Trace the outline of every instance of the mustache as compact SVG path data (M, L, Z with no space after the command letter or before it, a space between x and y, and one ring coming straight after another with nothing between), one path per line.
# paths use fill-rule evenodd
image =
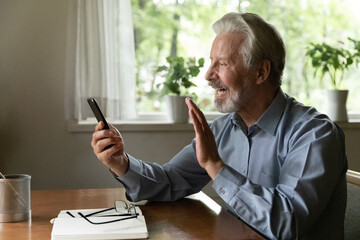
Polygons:
M228 88L227 86L223 84L221 80L217 79L215 79L210 81L209 81L208 85L214 88L223 89L227 90Z

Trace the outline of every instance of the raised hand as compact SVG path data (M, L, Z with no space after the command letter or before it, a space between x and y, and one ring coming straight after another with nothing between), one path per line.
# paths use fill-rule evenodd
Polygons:
M217 174L221 169L225 165L219 155L216 144L214 136L208 124L204 115L200 109L196 106L190 98L188 98L185 100L189 110L189 114L193 122L195 132L196 146L196 153L198 161L200 166L204 168L212 179L216 179L215 178Z

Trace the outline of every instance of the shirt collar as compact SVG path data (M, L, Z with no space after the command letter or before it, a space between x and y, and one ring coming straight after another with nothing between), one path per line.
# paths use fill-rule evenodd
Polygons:
M265 111L254 125L249 127L249 130L255 127L256 126L269 133L270 134L274 135L278 124L279 122L286 105L287 99L286 95L282 90L280 87L279 90L273 101ZM243 127L246 127L241 118L236 112L235 112L231 114L231 120L233 124Z
M279 122L282 115L286 106L287 98L286 94L283 92L281 88L279 88L279 90L276 96L272 102L262 115L258 120L256 124L259 127L270 134L274 135Z
M242 129L247 128L246 124L245 124L240 116L236 112L232 112L230 116L231 116L231 122L235 125L240 126Z

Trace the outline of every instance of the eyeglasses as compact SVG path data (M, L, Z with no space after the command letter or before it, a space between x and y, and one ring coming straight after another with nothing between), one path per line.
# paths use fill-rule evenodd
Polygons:
M130 219L135 218L139 215L136 211L136 209L135 205L131 204L128 205L125 201L119 200L120 201L115 201L114 206L115 207L105 209L98 211L86 214L79 212L78 213L80 216L90 223L98 225L99 224L104 224L116 222ZM121 217L119 218L108 221L100 222L93 222L88 218L92 216L101 217ZM73 217L76 217L68 211L67 214L68 214ZM110 212L112 211L113 213L109 214L106 214L106 212Z

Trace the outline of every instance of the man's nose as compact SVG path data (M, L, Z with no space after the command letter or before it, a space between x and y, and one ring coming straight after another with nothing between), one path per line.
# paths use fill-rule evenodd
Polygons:
M210 81L214 79L215 75L215 73L213 65L211 64L208 69L205 75L205 79L208 81Z

